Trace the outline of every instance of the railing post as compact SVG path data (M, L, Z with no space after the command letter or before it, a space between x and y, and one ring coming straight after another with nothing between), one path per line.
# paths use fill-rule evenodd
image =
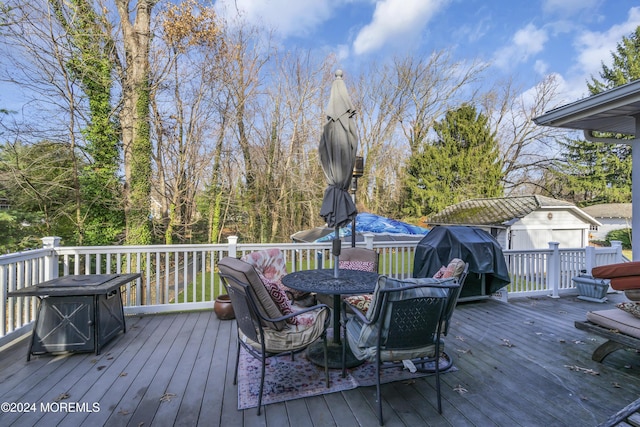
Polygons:
M585 271L587 275L591 275L591 270L592 272L593 267L595 267L596 257L595 259L596 255L595 247L591 246L587 246L586 248L585 246Z
M548 261L548 266L547 287L552 286L552 293L550 296L553 298L559 298L559 290L560 268L560 263L559 242L549 242L549 248L553 251Z
M374 236L376 236L372 233L364 233L363 236L365 243L365 247L368 249L373 249L373 244Z
M619 263L623 262L622 247L622 242L618 240L613 240L609 243L611 243L611 247L615 249L615 263Z
M228 239L228 256L231 257L236 258L237 256L237 248L238 236L229 236Z
M43 248L48 249L52 249L49 255L45 256L44 261L44 279L45 281L53 279L58 277L58 256L55 248L60 246L60 242L61 238L53 236L51 237L45 237L41 238L43 244Z

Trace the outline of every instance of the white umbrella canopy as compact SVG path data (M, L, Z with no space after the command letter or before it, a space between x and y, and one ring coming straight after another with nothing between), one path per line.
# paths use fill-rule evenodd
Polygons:
M350 99L343 79L341 70L336 70L335 79L332 85L327 111L327 122L324 127L319 146L320 160L327 180L328 186L325 192L320 212L329 227L340 228L352 221L357 213L355 205L349 193L356 155L358 141L355 124L353 118L355 111Z

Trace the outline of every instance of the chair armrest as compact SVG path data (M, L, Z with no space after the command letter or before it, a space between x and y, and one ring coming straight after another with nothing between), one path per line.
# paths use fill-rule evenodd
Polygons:
M370 324L373 322L366 318L365 313L355 306L349 303L344 299L342 301L342 308L341 312L343 319L346 324L347 316L347 307L349 307L355 316L359 318L364 324Z
M283 316L275 318L270 318L263 316L259 313L261 320L269 322L275 322L284 321L291 318L295 317L308 312L320 309L325 309L329 310L331 308L325 304L318 304L313 306L305 308Z

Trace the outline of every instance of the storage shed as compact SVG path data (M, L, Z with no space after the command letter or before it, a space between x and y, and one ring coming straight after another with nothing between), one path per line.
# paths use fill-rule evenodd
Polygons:
M572 203L538 195L524 196L495 198L473 199L450 206L428 219L428 226L443 225L462 225L478 227L490 233L499 243L503 249L523 250L547 248L550 241L559 242L562 248L576 248L588 246L590 229L601 226L601 223Z

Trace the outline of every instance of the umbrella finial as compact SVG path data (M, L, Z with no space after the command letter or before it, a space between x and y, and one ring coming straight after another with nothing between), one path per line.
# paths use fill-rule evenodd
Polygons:
M338 79L342 79L343 73L344 72L340 69L337 69L335 73L335 77Z

